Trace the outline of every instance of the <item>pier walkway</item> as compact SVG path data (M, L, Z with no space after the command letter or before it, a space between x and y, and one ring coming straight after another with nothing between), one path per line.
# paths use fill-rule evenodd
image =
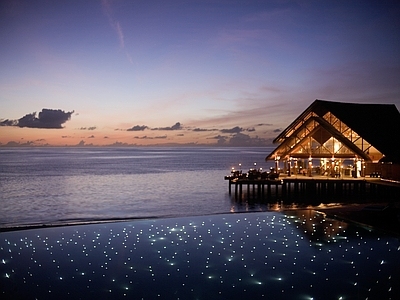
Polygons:
M296 201L303 200L314 201L339 199L368 200L381 200L387 202L391 202L400 201L400 184L398 183L384 181L379 178L364 177L360 178L345 177L341 178L335 178L324 176L314 176L310 177L301 175L293 176L281 176L277 179L259 178L255 178L249 179L244 176L240 177L234 176L226 176L225 179L229 181L229 192L230 196L234 192L235 199L252 198L271 200L294 200Z

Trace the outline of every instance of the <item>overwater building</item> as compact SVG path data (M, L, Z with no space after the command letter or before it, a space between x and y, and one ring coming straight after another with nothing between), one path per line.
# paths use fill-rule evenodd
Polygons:
M289 175L296 174L302 174L307 176L320 175L335 177L362 177L366 176L381 177L386 179L400 181L400 114L394 104L366 104L346 103L320 100L316 100L284 130L275 138L274 143L279 144L266 158L266 160L274 160L276 169Z

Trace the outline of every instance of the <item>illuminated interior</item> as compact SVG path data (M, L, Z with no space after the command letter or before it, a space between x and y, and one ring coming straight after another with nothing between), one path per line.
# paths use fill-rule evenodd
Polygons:
M280 145L269 154L266 160L274 160L276 165L281 172L285 172L289 174L300 174L302 173L324 175L330 175L334 177L348 176L357 177L364 176L365 163L376 163L386 156L339 117L328 109L333 102L317 100L308 108L294 121L273 141ZM353 122L358 122L361 117L355 113ZM351 104L353 109L355 104ZM341 103L338 105L347 105ZM336 113L340 113L340 109ZM346 116L348 119L348 112Z

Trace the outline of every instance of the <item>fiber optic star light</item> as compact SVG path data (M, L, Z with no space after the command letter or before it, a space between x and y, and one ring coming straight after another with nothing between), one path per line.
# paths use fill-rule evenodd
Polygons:
M373 298L377 296L384 299L395 298L399 294L400 270L400 242L396 238L342 222L327 219L313 210L293 211L289 215L278 212L270 212L162 219L26 230L0 233L0 298L46 298L61 299L110 297L114 299L124 298L165 299L237 299L267 297L273 299L322 299L329 295L334 299Z

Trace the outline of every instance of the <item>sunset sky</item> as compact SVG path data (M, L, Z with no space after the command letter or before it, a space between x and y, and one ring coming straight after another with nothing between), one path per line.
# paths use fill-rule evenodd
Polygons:
M110 0L98 1L2 0L0 6L0 145L158 145L163 144L174 145L209 144L247 146L266 146L316 99L364 103L393 103L400 109L400 1L284 1L220 0L186 1Z

